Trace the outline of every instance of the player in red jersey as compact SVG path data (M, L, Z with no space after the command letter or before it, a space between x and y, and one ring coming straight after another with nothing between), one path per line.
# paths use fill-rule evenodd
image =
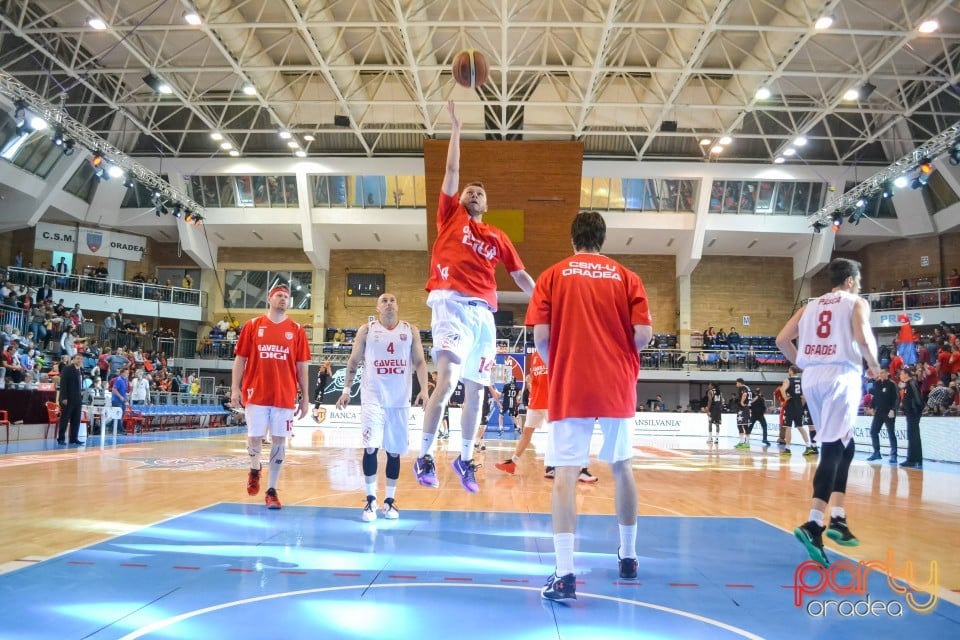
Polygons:
M497 263L502 262L518 286L529 295L533 292L534 285L510 240L501 230L483 223L482 217L487 208L486 194L482 184L473 182L459 192L460 136L461 123L450 100L448 107L451 120L451 133L437 216L437 236L431 253L431 270L426 289L429 293L427 303L432 312L433 357L437 372L436 387L426 406L420 455L414 463L415 476L422 486L439 487L431 452L444 409L459 379L464 383L464 398L461 417L462 440L461 453L452 465L467 492L479 492L473 461L474 441L479 422L484 387L489 384L496 353L493 313L497 308L495 272Z
M282 508L275 490L285 450L285 438L292 430L293 421L307 414L309 401L307 380L310 351L304 328L287 317L286 312L290 302L290 289L285 285L277 285L270 290L268 298L268 313L246 323L242 328L235 351L236 356L232 371L231 402L234 408L245 407L250 461L247 488L248 495L258 495L260 488L260 454L263 439L269 430L271 437L268 486L265 498L266 506L271 509ZM299 405L297 398L298 387L300 391Z
M619 525L620 545L618 552L620 578L637 578L636 540L637 496L632 467L631 427L636 405L636 385L640 363L639 351L649 344L652 336L652 323L646 293L638 275L600 253L607 229L603 217L595 211L578 213L570 231L576 254L550 267L538 278L524 323L534 326L534 342L549 371L548 417L551 422L545 464L556 467L552 504L556 569L542 591L542 597L551 600L575 599L574 547L577 508L575 488L579 471L589 460L590 442L596 421L600 424L604 441L597 457L609 463L615 480L615 506ZM599 393L583 380L603 380L604 393Z

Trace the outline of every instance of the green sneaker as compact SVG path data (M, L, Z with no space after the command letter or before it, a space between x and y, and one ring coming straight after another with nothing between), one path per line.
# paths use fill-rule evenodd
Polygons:
M823 547L822 535L826 528L817 524L813 521L809 521L794 529L794 536L806 547L809 558L825 567L829 566L829 560L828 560Z
M842 546L859 546L859 541L852 533L847 525L845 517L831 517L830 523L826 533L827 537Z

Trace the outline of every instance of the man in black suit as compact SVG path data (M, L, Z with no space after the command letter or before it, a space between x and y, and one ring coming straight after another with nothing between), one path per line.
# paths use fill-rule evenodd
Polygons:
M61 445L66 444L65 439L68 422L69 426L70 444L83 444L79 439L79 430L82 414L82 384L83 374L82 367L83 361L82 356L78 353L73 358L70 364L62 369L60 383L60 407L61 411L57 442Z

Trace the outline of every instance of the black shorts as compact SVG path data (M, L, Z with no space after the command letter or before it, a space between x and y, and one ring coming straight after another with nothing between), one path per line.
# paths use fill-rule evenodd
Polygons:
M720 424L722 420L722 412L718 409L709 413L709 419L711 424Z
M784 415L784 427L800 427L804 426L804 413L802 407L795 407L788 403Z

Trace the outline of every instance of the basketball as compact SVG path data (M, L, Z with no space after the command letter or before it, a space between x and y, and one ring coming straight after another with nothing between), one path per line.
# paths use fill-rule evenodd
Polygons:
M475 88L485 83L488 76L489 66L483 54L476 50L468 49L458 53L453 60L452 71L455 81L462 86L468 88Z

